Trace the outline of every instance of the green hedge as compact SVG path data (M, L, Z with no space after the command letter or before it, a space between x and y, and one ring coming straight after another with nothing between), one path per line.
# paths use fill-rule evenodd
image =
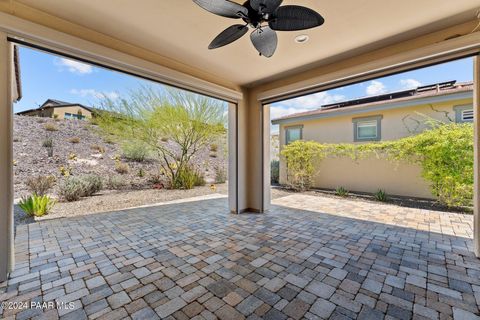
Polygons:
M316 174L316 163L326 157L349 157L355 160L374 156L392 161L404 161L417 164L422 168L422 176L429 183L432 194L437 198L439 202L447 206L472 206L473 192L473 124L449 124L431 123L431 128L419 134L393 141L361 144L322 144L311 141L296 141L284 147L281 153L287 163L287 179L290 185L296 189L302 190L310 186L312 177Z

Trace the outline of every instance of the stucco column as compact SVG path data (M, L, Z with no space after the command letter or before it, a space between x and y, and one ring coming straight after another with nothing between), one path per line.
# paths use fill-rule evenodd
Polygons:
M474 59L474 93L473 97L474 119L474 235L473 233L474 241L474 247L475 255L480 258L480 189L480 119L480 56L476 55Z
M13 129L12 122L12 96L13 62L13 46L7 41L7 37L5 33L0 32L0 282L6 280L9 272L13 270L14 262L13 239L13 171L12 167L13 163L13 152L12 133Z
M237 141L238 137L237 130L237 105L230 103L228 105L228 197L229 209L231 213L238 213L238 209L237 176L238 167L237 148Z
M238 187L238 212L263 212L269 209L270 201L270 188L269 167L265 164L269 163L269 125L269 107L264 107L257 99L256 95L249 90L243 89L243 100L239 102L237 112L237 122L238 128L237 147L238 165L237 169Z

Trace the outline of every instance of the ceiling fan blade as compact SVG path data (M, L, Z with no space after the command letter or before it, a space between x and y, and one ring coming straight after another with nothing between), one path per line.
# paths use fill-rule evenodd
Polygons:
M274 13L284 0L250 0L250 4L253 9L259 12L271 14Z
M233 42L237 40L247 33L248 29L248 27L244 25L237 24L229 27L220 33L210 44L208 48L211 49L215 49L224 46Z
M274 30L283 31L292 31L308 29L316 27L322 25L325 21L323 17L318 13L312 9L300 6L290 5L286 5L278 8L274 15L274 17L269 23L270 28Z
M228 0L194 0L192 1L201 7L206 10L217 15L229 18L239 18L243 17L248 16L248 9L241 5Z
M277 47L278 41L277 35L275 31L268 27L262 27L264 28L254 30L251 34L251 40L254 46L260 54L266 57L272 57L275 52Z

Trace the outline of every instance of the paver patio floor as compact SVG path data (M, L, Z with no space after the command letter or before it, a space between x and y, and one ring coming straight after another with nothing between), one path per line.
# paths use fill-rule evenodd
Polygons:
M274 205L268 214L228 215L226 199L216 199L136 209L71 218L59 219L19 226L16 238L16 269L8 281L0 285L0 299L3 303L1 313L4 318L67 319L124 319L216 319L288 319L479 319L480 295L480 261L472 253L472 216L403 208L381 204L298 195L293 195L274 200ZM46 309L29 307L54 300L57 304ZM29 302L16 308L11 308L14 302Z

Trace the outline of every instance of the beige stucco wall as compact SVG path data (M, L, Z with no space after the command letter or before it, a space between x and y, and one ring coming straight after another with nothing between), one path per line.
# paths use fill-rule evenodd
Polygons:
M83 108L76 106L72 106L70 107L64 107L54 108L53 114L58 114L58 118L60 119L64 119L65 117L65 113L76 114L78 114L79 111L81 111L82 115L86 117L87 118L91 118L91 112ZM53 117L53 116L54 115L50 116Z
M427 198L433 198L429 190L428 184L421 176L421 168L416 165L401 163L392 163L384 159L373 158L357 161L345 158L324 159L318 167L319 171L314 178L314 186L319 188L334 189L341 186L351 191L374 192L381 189L393 195L409 196ZM303 139L327 143L354 143L353 118L379 115L383 117L381 121L381 141L394 140L420 132L426 128L424 121L427 117L446 122L455 120L454 106L472 104L472 98L428 105L420 105L409 107L386 110L307 121L284 124L280 124L280 145L282 150L285 143L285 129L290 126L303 125ZM284 161L280 162L280 183L286 183L286 170Z
M87 118L91 118L92 116L91 112L86 109L83 108L78 106L68 106L70 107L65 107L47 108L43 110L34 110L30 112L24 114L24 115L29 116L37 116L41 117L54 118L54 115L58 115L57 119L65 119L65 114L67 113L74 114L78 114L79 111L81 111L83 116Z

